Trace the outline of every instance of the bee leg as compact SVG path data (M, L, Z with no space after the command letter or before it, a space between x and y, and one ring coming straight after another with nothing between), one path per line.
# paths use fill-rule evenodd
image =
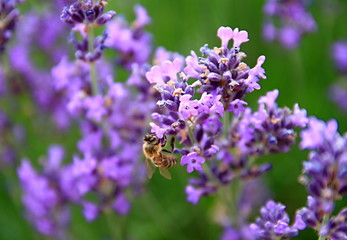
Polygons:
M174 148L175 136L172 136L170 140L171 152L172 154L174 152Z
M165 147L165 146L167 142L167 138L165 134L163 137L163 142L161 143L161 147Z
M172 153L172 152L166 149L162 149L162 152L171 153Z

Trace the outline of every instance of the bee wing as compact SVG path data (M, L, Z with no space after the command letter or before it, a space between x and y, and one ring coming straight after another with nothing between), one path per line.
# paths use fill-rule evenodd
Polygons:
M166 168L159 168L159 171L162 176L170 180L172 179L170 178L172 178L170 173L168 169Z
M150 159L146 158L146 169L148 178L151 179L153 175L154 171L155 173L155 168L156 168Z

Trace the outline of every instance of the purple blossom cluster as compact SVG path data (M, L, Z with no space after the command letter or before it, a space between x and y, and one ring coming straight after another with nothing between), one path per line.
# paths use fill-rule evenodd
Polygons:
M13 34L13 32L15 28L20 15L19 10L16 8L17 4L24 2L26 0L1 0L0 3L0 53L2 53L5 49L5 44L9 41Z
M76 60L70 63L65 56L57 66L52 69L53 83L56 90L64 92L66 110L78 121L81 129L82 136L77 145L80 155L75 154L73 161L61 180L65 186L73 186L74 190L69 192L68 196L70 200L83 206L83 214L88 221L92 221L102 212L112 209L119 214L127 214L131 207L130 196L136 196L141 192L144 176L143 165L138 162L141 156L142 137L146 129L144 127L149 113L155 105L151 106L151 97L146 89L133 89L127 84L114 82L111 67L102 58L100 53L97 58L87 58L94 54L102 43L107 39L112 42L112 36L104 32L102 36L102 42L97 38L90 38L95 27L99 27L112 19L115 12L111 11L101 15L104 10L105 1L99 1L95 4L91 1L73 3L69 8L64 8L61 18L65 22L73 24L72 31L78 31L85 41L94 41L93 45L87 43L80 45L73 41L76 48ZM87 200L90 194L97 196L96 201ZM79 47L83 45L89 46L83 50ZM134 91L141 93L134 96ZM82 58L81 51L86 54ZM142 77L142 83L146 80ZM146 63L150 60L146 58ZM132 72L128 73L133 76Z
M269 163L258 165L256 160L259 156L289 151L295 142L296 137L295 128L305 128L308 121L305 110L299 108L298 104L294 105L293 109L277 107L276 100L279 94L278 90L271 91L259 98L257 112L247 107L248 103L243 99L246 95L260 88L259 79L266 78L262 66L265 60L265 56L260 56L255 67L251 68L242 60L247 55L240 51L240 45L248 40L248 32L221 26L218 31L217 35L221 40L221 47L210 48L206 45L200 49L203 56L199 57L193 52L184 61L180 56L171 61L165 61L153 67L145 74L148 80L160 94L160 99L157 103L159 111L152 114L151 131L159 138L173 137L179 141L180 145L176 144L173 152L181 156L181 165L186 166L188 173L198 173L196 177L190 179L186 188L187 200L195 205L202 196L211 195L219 190L224 191L230 185L237 189L240 183L255 179L272 168ZM223 239L283 239L295 236L302 227L297 225L289 226L289 217L284 211L284 206L269 202L262 212L264 219L258 219L256 224L249 226L247 222L248 214L240 215L230 212L221 223L225 229ZM225 194L236 194L236 202L225 202L224 205L235 205L236 211L243 209L239 197L240 192L225 191ZM232 38L233 42L232 48L228 49L228 43ZM272 214L277 218L271 219ZM244 191L241 185L240 191Z
M71 33L70 40L73 44L76 50L75 54L76 58L85 61L89 62L93 62L100 58L105 47L104 43L106 38L107 38L107 34L105 33L99 36L94 39L93 32L93 28L99 27L104 25L111 20L115 16L116 12L114 11L109 11L104 14L104 9L107 1L100 1L94 2L91 0L86 0L84 1L79 1L74 3L69 7L65 7L62 12L60 19L64 22L70 24L74 27ZM79 42L75 36L74 32L78 32L82 38Z
M76 60L70 61L67 56L62 56L59 62L51 71L51 85L54 91L60 94L64 108L68 116L78 123L81 133L81 138L77 143L78 153L73 154L73 161L63 166L56 167L54 175L60 190L55 193L57 198L65 200L64 205L68 206L72 203L82 206L84 218L88 221L93 221L101 214L111 210L121 215L127 214L131 208L131 201L143 191L143 182L145 178L144 164L141 150L143 142L143 137L147 131L148 116L157 108L155 103L158 99L158 93L152 90L145 77L146 71L150 69L151 63L150 54L140 56L142 50L152 53L151 36L142 28L150 22L145 9L141 6L135 6L136 18L133 29L124 20L107 18L107 23L99 23L104 15L110 16L109 12L101 16L105 2L79 1L64 9L61 19L72 25L72 32L77 32L82 36L82 45L73 40ZM88 58L100 45L99 37L93 38L93 29L106 24L102 44L110 44L107 49L113 51L119 56L126 56L126 61L117 61L117 67L122 68L129 74L125 82L114 82L114 73L112 67L101 54L96 58ZM158 48L154 54L154 62L160 63L179 55L168 52L163 48ZM127 32L131 34L132 41L127 40L128 50L119 47L126 43L118 44L119 36ZM29 214L32 222L43 234L56 235L54 232L42 231L37 224L40 220ZM33 180L30 175L22 180L25 192ZM115 30L122 22L121 32L108 34L108 30ZM89 20L87 14L91 9L94 13L94 18ZM54 222L53 216L47 213L47 220ZM85 57L80 57L83 44L87 46L83 51ZM24 201L26 208L31 212L31 205ZM147 39L142 42L140 35ZM84 39L89 43L83 43Z
M118 54L117 59L117 63L126 68L130 70L131 69L142 65L148 63L152 50L150 47L152 42L152 38L150 34L143 29L150 23L151 23L151 19L148 15L146 10L140 5L136 5L134 9L136 15L136 19L130 24L125 20L123 16L118 16L108 24L106 30L109 36L106 40L105 43L106 46L115 50Z
M308 1L302 0L267 0L263 10L266 16L265 22L263 26L263 35L265 40L270 41L278 40L285 48L290 49L296 48L299 44L303 34L313 32L317 29L316 23L311 14L307 11L307 7Z
M271 200L266 203L266 205L261 208L260 212L262 216L261 218L257 218L255 223L250 225L250 229L253 233L255 238L253 239L271 240L282 239L288 239L298 235L298 230L302 230L306 227L299 214L296 215L295 221L292 226L289 225L290 221L288 214L285 211L285 206L279 203L275 203L275 202Z
M0 142L0 171L6 171L7 166L13 166L17 159L18 155L14 146L18 143L22 143L24 139L24 129L20 125L14 124L8 116L1 110L0 113L0 137L1 135Z
M293 112L288 108L278 108L275 102L278 95L278 90L270 92L259 99L259 110L253 113L251 109L244 106L248 104L243 99L246 94L260 88L258 82L260 78L265 78L264 70L261 66L265 59L264 55L259 57L256 66L252 68L248 67L242 60L246 55L240 51L240 45L248 40L248 35L246 31L233 30L228 27L222 27L217 31L223 45L219 48L209 49L207 45L201 48L202 57L198 58L194 52L186 58L186 66L181 58L177 58L172 61L165 61L153 67L146 75L148 80L160 94L162 98L156 103L161 111L152 114L151 131L161 138L165 135L175 136L183 146L178 148L174 151L182 156L181 165L187 165L187 172L191 173L195 171L199 173L199 179L192 179L186 189L189 201L196 204L201 196L216 192L218 185L225 185L232 182L236 178L248 179L256 177L269 170L271 166L267 164L256 166L250 163L250 159L268 153L287 152L293 144L296 136L294 131L294 127L304 127L307 121L306 112L295 105ZM228 49L228 43L232 38L234 42L232 48ZM231 112L235 116L232 122L225 121L232 117Z
M345 209L341 210L336 217L331 216L335 210L335 205L336 201L341 199L347 192L347 183L346 172L347 166L346 155L347 143L346 136L341 136L337 131L337 123L334 119L326 123L313 117L309 120L308 128L301 133L302 140L300 144L301 148L311 150L308 161L304 162L303 169L303 174L300 181L305 185L308 191L309 195L307 199L307 207L300 209L300 215L307 226L316 230L320 236L332 239L346 239L347 229L345 218Z
M67 33L66 29L56 16L56 12L47 7L43 13L39 13L37 10L33 9L27 13L17 25L17 40L13 46L8 49L9 68L7 78L12 80L6 83L7 90L7 94L16 97L23 95L30 95L39 112L51 119L58 129L67 129L70 124L70 120L67 114L62 97L62 92L55 91L51 83L52 77L49 70L47 70L47 65L53 64L57 64L64 54L67 52L66 45L61 43L62 37ZM33 60L32 56L36 54L40 56L44 51L45 64ZM49 25L54 24L54 29Z
M332 84L329 90L330 92L330 97L342 110L347 111L347 42L345 41L338 41L340 42L335 42L332 46L332 57L334 61L334 63L339 72L339 77L338 81Z
M18 169L18 175L23 191L22 200L26 208L26 215L39 232L48 235L54 235L61 238L65 237L65 229L70 219L70 212L67 203L67 199L63 193L65 191L70 192L71 188L62 188L64 187L60 181L65 170L60 166L64 157L64 149L60 146L56 145L52 145L49 149L45 160L42 167L42 172L37 173L28 159L24 159Z
M347 41L337 41L339 42L335 42L332 46L332 57L336 66L337 66L338 70L339 70L344 73L346 73L347 71Z

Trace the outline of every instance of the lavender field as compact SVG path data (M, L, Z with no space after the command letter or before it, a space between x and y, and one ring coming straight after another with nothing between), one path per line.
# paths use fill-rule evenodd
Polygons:
M0 0L0 239L8 240L169 240L173 239L270 240L300 239L347 240L347 53L347 2L343 0L243 0L191 1L42 0Z

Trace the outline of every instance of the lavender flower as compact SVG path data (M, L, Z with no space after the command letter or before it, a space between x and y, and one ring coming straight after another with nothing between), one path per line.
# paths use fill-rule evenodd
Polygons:
M230 102L237 99L241 99L248 93L260 88L258 82L260 78L265 78L264 71L261 65L265 62L265 57L261 55L258 59L257 64L254 68L250 68L241 60L246 56L239 48L241 44L248 41L248 33L245 31L239 31L237 28L233 30L228 27L221 27L218 31L218 36L222 42L222 47L220 48L209 49L207 45L206 45L200 49L201 53L207 57L202 58L198 58L194 52L186 58L187 65L184 69L184 73L189 77L198 79L201 85L199 92L201 93L206 92L215 95L220 95L224 106L228 106ZM228 43L232 38L234 42L232 48L228 50Z
M198 170L200 179L193 179L185 190L191 203L197 203L200 197L214 193L220 185L225 185L231 183L237 178L247 179L254 178L271 169L271 165L269 163L259 166L250 163L252 158L269 153L287 152L294 143L296 136L293 128L306 126L307 121L306 112L295 105L293 110L286 108L279 108L275 102L278 95L278 89L271 92L259 99L259 110L253 113L251 109L243 107L248 103L242 100L246 94L260 88L258 82L260 78L265 78L265 71L261 66L265 59L264 55L259 57L256 66L250 69L241 59L246 55L240 51L240 45L248 40L248 32L221 26L217 34L221 41L221 48L209 49L206 44L200 51L207 57L198 58L194 52L186 58L186 67L181 58L177 58L172 61L165 61L153 67L146 74L147 79L161 95L161 99L156 103L160 110L152 114L152 131L160 137L173 135L182 143L182 148L175 148L175 152L182 156L181 165L186 165L189 173ZM231 117L230 111L237 116L231 123L227 120ZM233 39L233 47L228 50L228 42Z
M347 223L347 209L342 209L338 214L336 217L331 217L327 224L321 227L319 234L321 236L323 236L332 240L343 240L347 239L347 229L346 231L347 226L346 221Z
M92 0L84 0L82 1L78 1L67 7L64 8L61 15L61 20L69 24L77 24L86 22L89 23L93 23L99 25L104 25L107 21L111 20L116 13L113 11L109 11L103 14L106 3L107 2L103 0L95 2Z
M336 121L332 120L327 123L312 117L310 120L308 129L304 130L301 134L302 139L301 148L306 148L311 150L308 161L304 162L303 171L303 175L300 180L307 188L309 195L307 199L307 207L302 208L300 211L302 218L306 225L316 230L320 236L326 237L330 236L334 239L344 239L337 237L344 233L345 222L340 222L340 219L343 219L345 214L343 210L336 218L331 216L335 208L335 201L340 199L346 194L347 184L345 176L347 167L346 162L346 143L347 145L346 136L341 136L337 131L337 125Z
M82 154L82 157L75 156L74 161L69 172L64 176L64 184L67 192L71 192L71 184L77 188L70 197L71 201L84 206L84 213L87 220L92 221L101 213L113 209L120 214L126 214L130 209L129 199L123 193L131 191L136 195L142 190L135 186L141 186L145 175L143 169L139 165L142 142L141 137L144 132L143 125L150 110L148 102L141 102L141 99L136 99L125 85L110 81L111 76L107 74L104 79L99 79L100 86L104 88L104 94L92 96L89 83L84 78L89 78L89 65L78 61L74 63L63 63L59 68L67 67L66 71L67 75L63 76L74 80L67 86L58 71L54 71L58 86L64 86L68 103L69 112L79 120L82 132L82 138L78 143L78 148ZM91 192L95 193L99 198L94 202L86 201L86 195Z
M269 163L257 165L256 158L263 155L289 151L294 144L296 137L295 128L304 128L308 121L305 110L299 108L298 104L294 105L293 109L277 107L276 101L279 90L270 91L258 101L259 106L258 110L253 112L251 108L246 108L247 102L243 100L246 95L260 88L259 80L266 77L262 65L265 60L265 56L260 56L255 67L251 68L241 61L246 55L240 51L240 45L248 40L248 32L221 26L216 34L221 40L221 47L211 49L206 45L200 49L204 57L199 57L193 52L186 59L186 65L180 57L170 61L164 61L153 67L146 74L148 82L154 85L154 89L160 94L160 100L156 102L159 109L151 115L154 122L150 123L152 130L159 138L175 137L182 145L174 147L174 153L181 155L181 166L187 165L187 173L199 175L194 178L190 178L185 190L189 202L197 204L201 197L213 194L222 188L227 200L229 194L233 195L234 201L223 204L236 206L238 212L240 205L239 192L230 193L227 189L227 185L232 185L234 189L240 189L241 183L258 177L272 168ZM232 210L227 210L227 217L221 222L225 230L223 239L262 239L262 228L269 223L258 222L258 229L251 231L245 216L239 217ZM289 220L285 220L287 215L283 212L277 219L273 219L273 230L267 229L271 234L265 239L276 239L271 237L272 232L278 237L288 238L294 236L303 226L297 223L293 226L289 226ZM229 50L228 43L233 38L233 46ZM269 203L267 207L272 208L273 203ZM276 211L274 206L269 212Z
M73 162L67 166L60 180L64 192L70 201L82 206L84 215L87 221L93 221L101 214L111 209L121 215L127 214L131 208L130 192L132 196L137 196L141 193L145 175L141 152L143 135L148 131L144 127L148 117L155 108L158 94L153 92L150 88L150 84L145 80L145 72L150 67L149 56L140 61L130 60L132 66L119 62L117 66L122 67L130 74L125 83L115 82L111 66L104 61L101 53L97 58L87 58L94 54L99 46L110 44L109 50L115 51L118 56L123 54L123 45L127 45L131 51L135 50L134 55L141 54L141 48L152 49L149 41L135 41L118 43L112 46L111 42L118 39L118 35L113 37L112 27L118 20L108 23L107 29L111 34L104 33L99 43L94 42L94 46L90 47L93 29L98 19L87 20L85 15L81 24L75 19L73 31L79 32L82 37L82 42L72 41L77 50L75 54L77 58L74 62L69 61L67 57L62 58L59 64L52 69L53 85L57 91L62 91L68 112L78 121L82 135L77 144L79 152L74 155ZM137 18L134 24L135 30L128 28L125 22L122 31L129 33L135 31L133 37L137 39L144 26L150 22L143 7L136 7ZM81 10L75 11L75 2L68 11L64 9L62 18L65 22L69 22L67 15L74 16ZM153 131L160 136L165 134L159 126L152 124ZM88 4L93 1L86 1L81 3L84 9L89 9ZM92 201L88 197L91 193L96 197ZM166 52L167 57L171 57L171 53Z
M342 72L346 72L347 70L347 42L345 41L337 41L339 42L335 42L332 46L332 56L335 63L338 69Z
M149 62L149 58L152 51L152 38L150 34L144 31L144 27L148 25L151 21L150 17L148 16L145 8L140 5L136 5L134 9L136 16L136 20L129 27L129 25L122 16L117 17L116 19L108 23L107 26L108 37L105 42L105 46L115 49L119 54L117 61L119 64L125 67L130 70L133 66L133 64L141 65Z
M70 40L73 44L76 50L75 56L79 59L89 62L93 62L100 58L105 47L104 43L107 37L107 33L105 32L100 36L99 36L94 39L93 32L93 28L104 25L113 18L116 12L112 11L109 11L103 14L106 1L99 1L95 2L92 0L85 0L83 1L78 1L67 7L64 8L60 17L63 22L73 25L74 27L70 36ZM79 42L75 36L74 32L79 32L82 38Z
M181 165L187 165L187 172L190 173L194 171L195 170L200 171L204 170L203 169L201 165L202 164L206 161L205 160L203 157L199 157L197 153L195 152L183 156L181 161Z
M259 105L258 111L251 113L251 109L246 109L242 117L234 122L231 129L230 134L233 134L235 145L239 147L243 153L254 155L252 154L261 155L267 153L288 152L291 146L294 144L295 136L294 127L305 127L308 120L306 117L306 110L301 110L296 103L292 112L289 108L278 108L275 102L279 93L278 89L273 91L268 92L266 96L261 97L258 101Z
M346 81L347 67L347 42L345 41L341 41L334 43L332 46L332 57L337 68L338 69L341 76L340 76L339 80L330 86L329 92L330 97L342 110L347 111L347 89L346 85L347 79Z
M285 206L279 203L275 203L275 202L271 200L266 203L265 207L262 207L260 212L262 216L261 218L257 218L255 223L251 224L250 228L254 233L256 239L270 240L283 239L288 239L297 235L298 235L298 230L301 230L305 228L305 224L302 220L300 215L296 215L295 222L291 227L289 224L290 220L288 215L285 211Z
M346 83L346 79L341 79L341 80L337 82L332 84L329 89L329 95L331 99L332 100L337 104L339 108L343 110L345 113L347 110L347 88L345 87Z
M250 227L248 220L254 209L259 207L266 200L268 193L263 182L259 179L255 179L245 183L240 194L235 206L228 206L218 205L219 209L216 210L215 218L218 223L223 226L223 233L221 237L222 240L252 240L256 239L256 234ZM233 208L237 211L236 216L229 216L226 208Z
M59 182L63 169L60 164L64 156L63 149L59 146L51 146L48 153L48 157L43 168L42 174L38 174L33 168L29 160L25 159L23 160L21 165L18 170L18 176L22 185L23 193L22 201L26 209L27 216L32 223L39 232L46 235L53 235L59 237L65 237L65 229L70 219L70 214L66 197L63 192Z
M7 171L6 167L15 165L17 157L17 152L15 149L15 145L23 142L25 132L22 126L13 123L9 117L2 111L0 111L0 137L1 135L0 142L0 169L4 171Z
M69 127L70 121L63 103L61 92L55 90L51 83L52 79L49 70L46 69L46 66L40 66L31 59L34 49L45 52L46 65L58 63L60 59L65 52L64 45L60 43L60 37L66 32L64 26L54 17L55 13L48 10L42 14L37 12L33 9L23 17L23 21L21 21L17 24L18 34L16 43L13 47L9 49L9 66L12 71L8 71L7 79L15 79L12 81L7 81L7 89L14 95L26 93L32 98L39 111L49 116L59 129L65 129ZM54 29L48 24L54 24ZM37 29L41 29L40 33Z
M301 39L303 34L315 31L316 29L316 24L313 18L309 12L307 12L307 8L305 0L297 0L293 1L285 0L284 1L278 0L268 0L264 7L264 12L266 15L266 20L263 27L263 35L266 41L272 41L276 39L287 49L292 49L297 47ZM277 29L274 22L279 21L279 26Z
M0 3L0 53L1 53L5 50L5 45L9 40L12 36L12 34L16 26L17 21L19 20L19 16L20 14L18 10L16 7L17 4L24 2L24 0L1 0Z

